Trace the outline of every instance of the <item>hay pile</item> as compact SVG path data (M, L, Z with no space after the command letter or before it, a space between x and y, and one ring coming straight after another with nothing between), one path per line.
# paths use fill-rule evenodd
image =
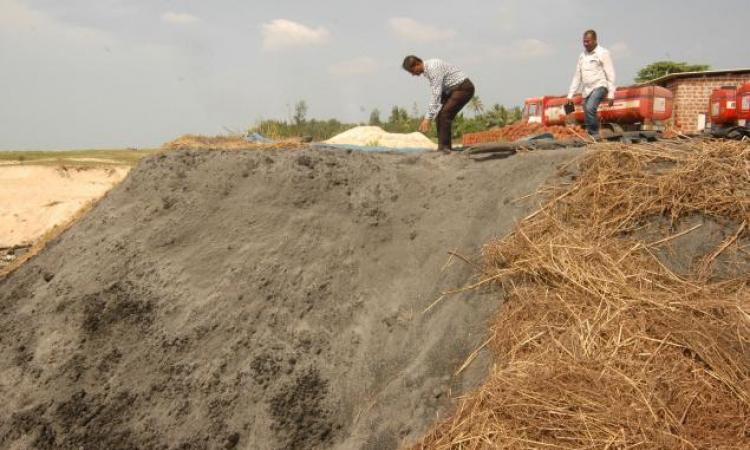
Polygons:
M577 125L565 126L543 126L537 123L516 122L510 125L498 128L494 128L486 131L464 134L462 138L462 142L464 146L473 145L483 143L506 141L514 141L531 135L543 133L551 133L557 140L563 140L577 138L583 138L586 134L585 130L581 127Z
M367 146L394 148L436 149L437 145L424 135L418 132L408 133L390 133L377 126L358 126L337 135L324 142L328 144Z
M270 149L292 149L306 147L299 139L289 139L265 143L249 142L245 140L243 136L211 136L193 135L190 134L181 136L174 140L162 145L162 148L166 150L247 150Z
M735 275L716 269L727 254L748 255L741 247L750 243L750 144L709 141L667 146L604 144L592 147L580 164L581 172L567 184L546 190L551 201L537 213L522 221L511 236L485 245L486 283L499 283L507 294L507 301L491 329L489 343L497 363L483 388L460 400L454 417L436 426L414 449L577 448L724 448L750 448L750 265L735 268ZM703 217L723 224L728 231L718 246L695 261L691 270L680 274L670 271L666 248L698 231L684 226L689 217ZM667 224L660 239L642 240L643 230L659 222Z

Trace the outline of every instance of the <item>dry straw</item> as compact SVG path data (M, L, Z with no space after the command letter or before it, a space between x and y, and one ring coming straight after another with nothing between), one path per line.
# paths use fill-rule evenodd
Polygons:
M298 149L308 146L299 139L289 139L263 143L249 142L241 136L212 136L190 135L185 135L163 145L163 150L256 150L279 149Z
M485 245L485 281L501 284L508 296L491 328L489 346L495 354L495 365L483 387L458 400L454 416L434 427L413 449L484 449L507 448L562 449L729 449L750 448L750 291L747 265L739 275L721 271L715 262L728 252L742 253L741 243L747 243L750 214L750 143L694 140L686 143L629 145L603 144L591 147L579 162L579 174L568 183L544 189L547 205L521 222L513 235ZM729 237L687 271L675 274L660 248L699 233L696 226L687 228L685 219L699 217L722 223ZM656 223L663 224L660 239L647 238L643 230Z

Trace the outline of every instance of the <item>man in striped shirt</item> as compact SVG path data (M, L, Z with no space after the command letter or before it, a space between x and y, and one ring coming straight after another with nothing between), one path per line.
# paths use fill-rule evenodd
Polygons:
M470 100L473 96L475 91L474 85L460 69L439 59L429 59L424 61L413 55L409 55L404 59L402 67L414 76L424 75L430 83L431 99L425 116L418 130L424 133L429 131L432 119L436 121L438 136L438 150L448 154L452 148L452 123L457 114Z

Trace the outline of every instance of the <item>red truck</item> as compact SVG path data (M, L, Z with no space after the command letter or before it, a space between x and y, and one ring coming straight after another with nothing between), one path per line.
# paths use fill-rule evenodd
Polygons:
M618 88L615 93L614 105L610 107L606 99L601 102L598 112L603 127L623 131L663 131L667 120L672 117L673 109L673 95L671 91L665 88L656 86ZM530 98L526 100L523 113L524 120L530 123L540 123L545 126L562 125L571 122L583 125L584 121L584 115L581 96L577 95L572 99L576 110L567 116L564 107L567 102L567 98L563 96L549 96Z

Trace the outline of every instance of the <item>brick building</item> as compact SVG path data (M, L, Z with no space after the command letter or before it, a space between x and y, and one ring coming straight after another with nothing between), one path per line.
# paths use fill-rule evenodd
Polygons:
M692 133L702 130L705 125L710 95L714 89L724 86L738 86L745 83L750 83L750 69L735 69L731 70L723 70L699 72L690 72L670 74L643 84L648 85L656 84L672 91L674 95L674 113L673 117L674 125L686 133Z

